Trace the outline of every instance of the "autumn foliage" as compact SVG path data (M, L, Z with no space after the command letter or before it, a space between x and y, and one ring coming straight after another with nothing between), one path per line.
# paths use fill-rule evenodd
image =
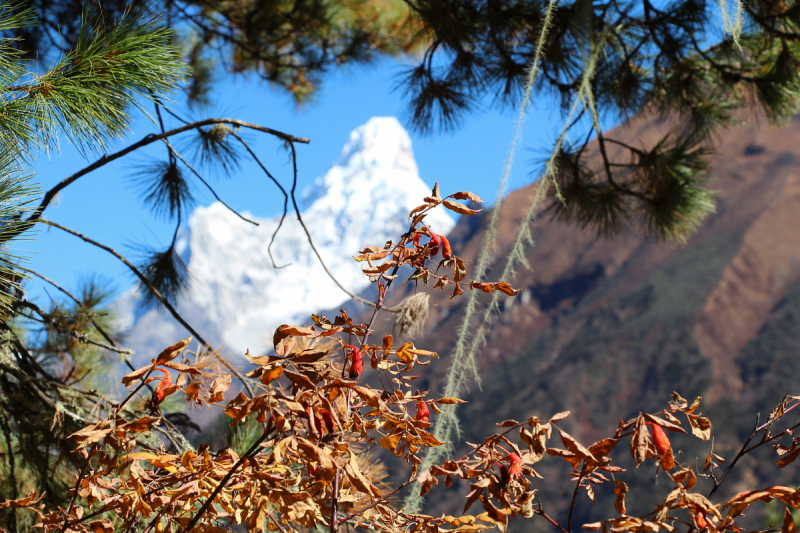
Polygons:
M675 392L659 413L642 413L613 429L608 437L585 446L561 427L569 412L498 422L500 432L469 446L469 452L420 472L424 450L442 445L429 430L441 406L465 403L458 398L440 397L414 388L416 367L429 365L437 354L386 336L375 343L372 326L401 267L412 267L410 279L451 291L452 298L469 289L513 295L518 292L506 283L468 282L466 263L452 253L448 240L424 224L428 211L442 205L466 216L476 213L456 200L482 201L466 191L441 199L436 190L410 213L410 228L397 242L363 249L354 257L378 287L379 298L369 323L357 323L343 311L332 320L314 314L312 327L281 325L273 335L274 354L245 357L253 367L246 375L248 388L227 395L233 376L210 371L187 356L188 337L163 351L148 364L121 379L131 390L124 400L69 437L83 462L68 508L47 508L38 493L0 503L0 509L33 512L43 532L107 533L118 531L220 532L237 523L253 531L293 531L316 528L336 532L343 527L394 533L472 533L495 528L505 532L511 517L545 520L560 533L572 533L579 528L610 533L687 529L740 532L737 521L751 504L777 499L789 507L800 508L800 490L776 486L742 492L724 501L711 500L739 458L769 443L779 455L778 468L789 466L800 454L792 429L777 430L776 424L800 403L798 397L787 397L763 425L757 425L737 456L727 461L710 448L704 463L680 462L668 434L711 442L711 422L699 413L700 397L690 403ZM207 445L181 451L150 445L143 437L165 422L159 405L175 393L194 404L222 409L235 425L256 420L261 434L241 456L232 449L213 450ZM419 484L424 495L440 484L450 487L457 477L470 486L461 516L433 516L406 511L393 497L410 484ZM663 501L643 516L628 515L626 496L635 490L625 483L625 470L614 461L628 445L637 466L663 472L669 482L642 489L663 491ZM568 517L550 516L543 506L549 494L535 466L543 460L562 461L575 485ZM371 476L371 457L364 448L374 442L408 463L407 471L394 487ZM581 492L594 502L597 489L613 492L615 504L602 522L572 525L573 512ZM361 381L367 360L384 388L372 388ZM138 411L133 401L154 380L158 385ZM792 533L795 523L787 510L782 533ZM700 492L700 485L712 489L706 496Z

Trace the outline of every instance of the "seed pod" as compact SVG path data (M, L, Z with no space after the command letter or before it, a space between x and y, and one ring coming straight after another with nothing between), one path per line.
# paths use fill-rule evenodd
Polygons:
M694 507L694 519L698 529L703 530L708 529L708 523L706 519L706 513L704 509L696 505Z
M519 455L513 452L509 454L510 467L508 472L510 477L519 477L522 473L522 463L521 459Z
M171 374L167 371L160 368L156 368L155 371L161 372L165 374L165 378L161 378L159 385L153 393L152 400L157 406L164 400L166 396L165 389L173 385Z
M429 422L430 412L425 402L417 402L417 411L415 417L416 420L421 421L427 423Z
M319 416L318 415L317 419L320 423L319 425L324 427L328 433L333 433L336 428L335 422L330 412L326 409L318 408L316 410Z
M656 451L660 457L664 455L670 450L671 446L669 439L661 426L657 424L653 424L653 440Z
M363 371L363 357L360 348L353 346L349 345L345 345L345 348L349 348L351 351L351 365L349 375L350 379L354 379L358 378Z
M432 258L437 255L440 247L441 241L441 236L438 235L431 232L429 245L430 249L430 257Z
M448 240L445 236L440 236L441 241L442 245L442 255L444 259L452 259L453 256L450 244Z

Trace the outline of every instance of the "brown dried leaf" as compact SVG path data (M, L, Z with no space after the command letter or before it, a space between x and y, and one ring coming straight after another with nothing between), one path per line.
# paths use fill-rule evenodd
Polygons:
M210 388L211 401L221 401L224 393L227 391L231 384L232 380L232 376L229 374L225 374L220 376L213 381ZM217 400L217 396L219 399Z
M706 418L691 414L687 410L687 416L693 434L703 440L709 440L711 437L711 422ZM698 404L700 402L696 400Z
M5 508L16 508L31 507L37 505L41 501L45 494L40 495L37 499L37 490L32 490L24 497L19 499L13 500L8 499L0 502L0 509Z
M549 422L551 423L559 421L563 419L564 419L570 415L570 411L566 411L558 413L550 418Z
M128 386L142 378L154 365L151 364L145 367L140 368L130 373L122 378L123 385Z
M297 447L319 464L319 470L318 477L323 480L329 482L333 480L335 473L335 465L329 453L307 440L306 439L296 438Z
M615 480L613 493L616 495L615 508L621 516L626 516L625 498L625 494L629 492L629 488L627 484L619 480Z
M686 490L691 490L695 485L697 480L696 476L693 471L689 468L684 468L673 474L673 478L675 482L683 484Z
M594 455L589 450L568 434L558 427L557 426L563 445L571 452L577 455L583 459L596 464L598 462Z
M160 365L172 360L176 357L190 344L192 337L188 337L169 347L162 351L156 359L155 361L155 365Z
M645 424L643 416L640 414L637 419L635 424L634 431L631 442L631 453L637 464L637 467L649 457L647 456L652 456L650 436L649 432Z
M87 524L88 527L92 533L114 533L114 528L113 524L110 519L105 519L92 521Z
M800 454L800 446L797 446L796 442L793 441L791 450L783 455L780 460L777 461L776 464L778 468L783 468L792 463L797 459Z
M653 415L648 414L644 414L644 417L649 421L655 424L662 426L663 428L682 433L687 433L684 429L677 424L663 419Z
M455 201L447 199L443 201L443 205L447 208L457 213L464 215L474 215L482 211L482 209L474 210L467 207Z
M284 370L283 373L290 381L296 385L301 388L306 388L311 390L315 390L317 388L315 386L308 377L302 374L293 372L288 370Z
M186 365L171 361L162 364L161 366L176 370L180 372L195 375L202 375L202 373L199 369Z
M666 471L672 470L675 466L673 453L671 448L672 447L668 448L666 453L665 453L659 457L659 462L662 468Z
M520 424L517 420L510 419L495 424L501 428L505 428L517 426Z
M471 192L467 191L461 191L448 196L448 198L453 198L457 200L466 200L468 199L474 202L479 203L486 203L477 195Z

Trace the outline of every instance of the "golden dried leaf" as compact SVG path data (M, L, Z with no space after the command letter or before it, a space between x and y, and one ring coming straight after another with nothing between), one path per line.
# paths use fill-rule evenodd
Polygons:
M396 354L398 358L404 363L408 364L414 361L414 357L413 353L408 350L414 347L413 343L408 342L410 343L406 343L397 350Z
M795 522L792 514L788 507L785 510L782 527L781 528L781 533L794 533L795 529Z
M596 522L594 523L583 524L582 528L585 529L593 531L598 530L602 526L602 522Z
M564 419L570 415L570 411L565 411L563 412L557 413L557 414L550 418L549 422L551 423L559 421L563 419Z
M433 400L434 403L449 405L450 404L462 404L469 403L466 401L461 399L450 397L444 397L437 400Z
M260 377L260 381L264 384L268 384L277 379L280 378L283 373L283 367L280 365L276 365L276 366L262 373Z

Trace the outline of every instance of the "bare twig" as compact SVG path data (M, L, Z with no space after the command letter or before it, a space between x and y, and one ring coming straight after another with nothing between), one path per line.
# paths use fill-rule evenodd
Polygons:
M150 281L128 260L113 249L103 244L93 240L75 231L52 221L44 219L39 219L38 222L60 229L77 237L112 254L125 264L152 293L181 325L198 341L212 351L219 362L239 379L252 397L254 392L250 384L241 373L232 366L229 362L214 351L212 346L200 336L192 326L188 324L172 305L166 299Z
M213 492L208 497L200 509L190 521L184 529L182 533L189 533L207 510L212 504L219 493L223 489L230 479L242 464L249 459L259 446L263 442L268 438L271 433L271 421L267 423L262 435L240 458L235 465L231 468L223 479L219 483Z
M275 238L283 223L287 214L288 208L288 194L284 188L272 175L250 147L235 131L231 130L231 134L241 143L264 172L275 184L280 190L284 197L283 211L279 222L272 235L268 248L268 252L274 268L281 269L292 264L290 263L278 267L272 254L272 248Z
M569 511L567 529L569 533L572 533L572 520L578 492L587 469L587 466L584 460L584 463L578 479L576 485L575 489L573 493L572 499Z
M225 207L239 218L247 222L256 226L260 225L256 222L243 216L221 199L214 189L173 147L166 138L162 140L167 146L171 154L182 162L212 193L215 198Z
M309 139L297 137L269 128L237 119L223 118L210 118L188 124L159 134L149 134L138 141L112 154L104 155L93 163L64 179L55 186L46 192L40 204L27 220L29 222L34 222L41 218L43 212L59 192L83 176L138 149L178 134L205 126L216 124L226 124L251 129L272 135L290 143L310 143ZM4 242L16 236L24 230L24 226L16 231L9 231L3 238Z
M757 434L760 417L760 413L756 416L756 421L750 435L745 442L742 447L719 480L715 482L714 486L708 496L709 500L713 496L721 484L741 457L747 453L747 446L752 439Z
M290 196L296 213L297 218L307 237L309 244L324 270L327 274L341 290L353 299L359 302L372 306L377 307L376 303L362 298L348 290L335 278L325 264L313 242L312 238L301 216L299 208L297 204L295 194L297 183L297 171L296 150L293 142L289 141L288 143L291 149L293 168L293 183Z
M60 533L64 533L68 527L69 523L69 517L76 501L80 486L88 468L97 445L95 444L88 453L86 460L82 468L73 490L73 495L65 515L65 522Z

